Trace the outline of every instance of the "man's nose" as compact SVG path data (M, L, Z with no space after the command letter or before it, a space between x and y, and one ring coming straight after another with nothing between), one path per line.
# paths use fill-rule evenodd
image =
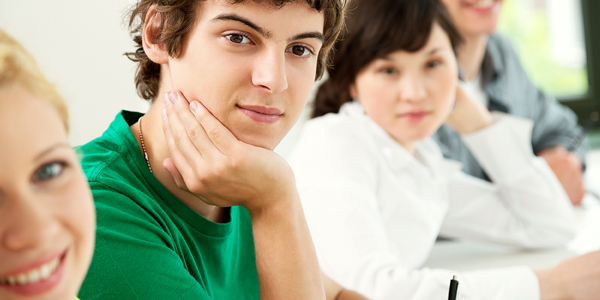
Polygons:
M252 75L252 81L255 86L263 87L273 94L281 92L288 88L288 84L286 72L286 68L285 53L278 53L278 51L272 50L268 50L263 53L260 59L256 61Z

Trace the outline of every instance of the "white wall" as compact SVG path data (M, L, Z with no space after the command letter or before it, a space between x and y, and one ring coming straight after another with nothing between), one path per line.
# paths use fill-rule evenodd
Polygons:
M130 39L122 18L123 13L132 0L0 0L0 26L24 45L37 60L42 70L51 82L55 83L59 91L66 99L70 110L71 138L72 145L79 145L101 135L121 108L146 112L148 105L136 95L133 79L134 73L134 64L121 54L133 50L133 44Z
M149 105L136 95L134 81L135 65L121 54L135 50L122 15L135 0L0 0L0 27L20 41L36 59L45 75L55 84L68 103L70 113L71 141L73 145L80 145L100 136L121 109L145 112ZM305 111L300 122L282 142L276 151L284 156L290 152L299 133L301 124L308 116Z

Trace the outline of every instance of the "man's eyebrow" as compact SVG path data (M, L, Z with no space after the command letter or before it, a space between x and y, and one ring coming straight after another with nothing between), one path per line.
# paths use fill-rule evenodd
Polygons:
M321 43L325 43L324 42L325 37L324 37L323 33L319 32L308 32L306 33L299 34L295 36L294 36L287 41L289 42L303 39L312 38L317 39L321 41Z
M65 147L67 148L71 148L71 147L68 143L64 142L59 142L47 148L36 156L35 159L35 161L37 161L41 159L46 155L56 150L56 149Z
M224 21L228 20L240 22L251 28L255 31L259 33L261 35L266 38L272 38L273 34L269 31L262 28L251 21L239 15L231 13L227 13L229 14L221 14L212 19L211 22Z

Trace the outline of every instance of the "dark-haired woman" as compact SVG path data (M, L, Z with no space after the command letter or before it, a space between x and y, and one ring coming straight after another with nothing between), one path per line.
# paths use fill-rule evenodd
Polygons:
M543 248L564 245L572 238L575 230L575 219L569 199L555 176L544 160L534 156L530 143L531 121L507 115L492 115L479 103L467 97L459 86L457 62L454 50L460 39L442 4L435 0L360 0L352 2L346 33L336 44L333 64L329 70L330 78L319 88L312 120L308 121L290 160L295 172L303 205L323 270L336 281L375 299L445 299L452 273L445 270L419 269L426 259L438 235L487 241L532 248ZM555 295L547 287L557 287L560 292L569 292L562 285L551 285L547 274L556 275L557 269L536 272L527 266L461 273L461 299L537 299ZM444 159L438 146L429 138L444 122L456 129L493 179L490 183L462 173L458 163ZM585 259L598 263L600 254L578 259L576 263L567 262L560 266L564 274L584 274L575 267Z

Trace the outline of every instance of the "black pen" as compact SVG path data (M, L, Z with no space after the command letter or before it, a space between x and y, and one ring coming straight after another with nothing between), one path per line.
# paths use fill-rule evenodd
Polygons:
M458 285L458 280L457 282L456 277L455 274L450 282L449 295L449 296L448 300L455 300L457 299Z
M567 150L570 151L574 151L581 143L584 139L588 131L592 128L594 124L598 121L599 115L597 112L592 112L590 116L590 118L586 123L586 124L578 136L573 137L567 146Z

